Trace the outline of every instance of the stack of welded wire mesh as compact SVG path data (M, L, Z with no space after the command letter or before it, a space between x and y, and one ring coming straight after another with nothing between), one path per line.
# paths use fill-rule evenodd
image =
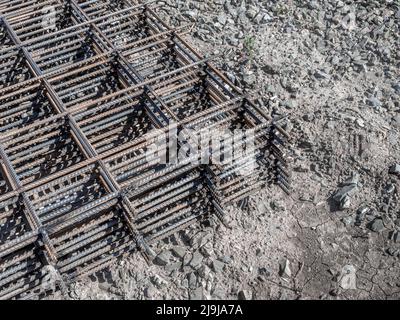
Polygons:
M58 289L66 290L66 283L105 268L118 257L138 249L149 259L153 253L148 244L169 236L215 212L222 219L225 207L248 197L251 193L272 183L278 183L286 192L290 188L282 146L288 136L263 109L252 102L206 59L200 56L184 39L182 33L167 26L149 4L136 4L129 1L37 0L0 0L0 299L39 297ZM181 134L193 137L205 132L217 136L221 130L253 130L251 155L236 154L229 164L216 161L202 162L196 153L182 161L163 161L148 156L155 140L168 133L171 127ZM225 151L245 143L240 139L234 139ZM163 155L170 155L172 148L169 143ZM176 147L178 151L184 147L178 142Z

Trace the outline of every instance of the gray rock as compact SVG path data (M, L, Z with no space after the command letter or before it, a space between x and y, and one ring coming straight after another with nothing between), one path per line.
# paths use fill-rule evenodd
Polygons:
M273 20L273 18L267 13L265 13L261 21L261 23L267 23Z
M247 73L243 75L243 81L245 85L250 86L254 85L257 79L255 74Z
M322 70L316 70L315 74L314 72L314 77L317 79L323 80L325 79L329 79L329 75L325 72Z
M377 218L371 222L369 226L369 228L371 231L379 233L385 229L383 222L384 221L380 218Z
M279 275L283 278L287 278L285 279L291 278L292 274L290 267L290 261L287 259L285 259L281 261L279 267Z
M190 253L186 253L186 254L183 259L183 265L189 265L189 264L192 259L192 254Z
M319 7L319 5L317 1L313 0L311 1L309 1L308 4L308 8L312 10L318 9Z
M250 7L249 8L246 13L247 17L251 18L249 19L254 19L257 15L259 12L259 11L256 7L252 6Z
M315 117L316 116L312 113L308 113L304 115L303 118L304 121L310 122L314 121Z
M232 263L232 258L229 256L222 256L220 259L223 263L228 264Z
M340 204L345 197L353 195L357 190L357 185L353 185L355 184L351 185L347 185L339 189L333 196L333 199Z
M397 115L393 117L393 126L397 128L400 128L400 115Z
M189 283L187 278L183 278L185 279L182 279L181 283L181 287L182 287L186 289L190 288L189 287Z
M334 194L332 198L338 203L339 203L341 208L348 208L350 203L350 199L349 197L351 196L357 191L359 182L359 174L353 172L350 178L346 179L341 185L342 187Z
M361 128L364 128L365 127L365 123L363 119L359 118L357 119L355 120L357 121L355 121L357 125Z
M217 20L220 24L224 26L227 22L227 18L225 14L220 14L219 16L218 14Z
M189 264L189 265L195 269L196 269L201 266L203 260L203 256L199 251L195 251L191 260Z
M211 269L206 265L202 265L201 267L197 269L197 273L200 278L207 279L209 276L211 272Z
M264 267L260 267L258 270L259 274L264 277L268 277L271 276L272 273L268 268Z
M180 262L171 263L165 266L165 271L170 274L171 273L175 271L178 271L182 266L182 262L178 261Z
M400 232L395 232L393 235L393 241L396 243L400 243Z
M395 164L391 166L389 170L389 173L392 174L398 174L396 175L400 174L400 164Z
M194 272L190 273L189 273L187 277L188 279L188 285L190 289L195 289L197 284L197 277Z
M382 107L382 103L378 98L374 97L369 97L367 101L369 105L375 108L376 109L378 109Z
M168 281L167 281L160 276L159 275L155 275L151 277L150 280L157 288L161 288L166 286L168 285Z
M397 256L399 253L399 249L395 248L389 248L388 247L387 252L390 256Z
M150 299L154 298L157 292L156 288L154 286L150 286L144 289L144 293L145 297L146 297Z
M397 187L393 184L392 183L388 184L385 188L385 192L388 194L391 194L395 192L396 188Z
M251 300L252 298L252 292L248 290L241 290L238 294L238 299L241 300Z
M340 209L349 209L351 205L351 199L349 195L348 194L344 196L340 202Z
M239 45L239 41L236 37L232 36L227 36L227 38L226 39L228 44L232 46L237 47Z
M185 256L186 252L186 248L182 246L177 246L173 248L172 249L172 253L176 256L180 258L183 258Z
M288 109L292 109L296 108L296 102L293 100L288 100L284 102L283 105L284 107Z
M223 270L225 265L224 262L217 260L213 260L212 265L212 267L215 273L220 274L218 273L222 273Z
M359 179L360 177L358 173L354 172L353 172L350 177L343 182L342 183L341 185L345 186L346 185L355 185L353 184L358 185L359 183Z
M370 208L368 206L364 205L362 206L357 210L357 214L359 215L363 215L365 218L365 216L370 210Z
M342 218L342 223L343 221L344 225L348 226L352 224L354 219L353 218L352 216L349 216Z
M170 251L162 251L159 255L158 254L154 260L154 263L161 266L165 266L169 263L172 256Z
M198 17L198 12L194 11L187 11L187 12L183 14L185 16L191 20L192 21L196 21L197 15Z
M206 243L204 246L203 245L200 249L201 253L206 257L210 257L214 254L214 250L213 246L211 242Z
M362 222L363 222L366 216L366 214L371 210L366 206L364 206L359 209L358 208L355 224L357 226L361 226Z

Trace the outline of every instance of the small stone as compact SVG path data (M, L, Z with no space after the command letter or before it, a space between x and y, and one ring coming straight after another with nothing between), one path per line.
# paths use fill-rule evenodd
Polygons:
M207 265L203 264L200 268L197 269L197 273L200 278L207 279L209 276L211 272L211 270Z
M360 118L358 118L357 120L356 118L356 123L360 128L364 128L365 126L364 120Z
M375 109L379 109L382 105L382 103L378 98L374 97L370 97L367 101L369 105L375 108Z
M290 110L295 108L296 106L296 102L293 100L288 100L284 102L283 106L288 109L290 109Z
M145 297L146 297L150 299L154 298L157 292L156 288L154 286L150 286L144 289L144 293Z
M338 289L332 289L329 293L330 295L335 297L339 295L340 294L340 290Z
M400 128L400 115L395 115L397 116L393 117L393 126L397 128Z
M399 252L399 249L395 248L389 248L385 251L391 256L397 256Z
M314 121L315 117L316 116L312 113L308 113L304 115L303 118L304 121L310 122Z
M385 187L385 191L387 194L391 194L395 192L396 188L397 187L393 184L389 184Z
M199 251L195 251L193 255L192 259L189 264L189 265L195 269L196 269L201 266L201 264L203 260L203 256Z
M348 185L341 188L333 195L333 199L340 204L345 197L353 195L357 190L357 185L353 185L355 184L351 185Z
M251 19L254 19L257 15L259 11L258 12L257 8L253 7L250 7L247 11L246 15Z
M354 266L352 265L347 265L345 266L344 266L340 275L340 287L343 289L347 290L352 289L356 289L356 270Z
M279 275L283 278L291 278L292 274L290 267L290 261L287 259L285 259L281 261L279 268Z
M220 259L223 263L228 264L230 264L232 262L232 258L229 256L222 256Z
M384 221L380 218L376 218L369 226L370 230L378 233L384 230L385 228L383 222Z
M345 226L348 226L352 224L353 222L353 217L349 216L342 218L342 222L343 222Z
M248 290L241 290L238 294L238 299L241 300L251 300L252 298L252 292Z
M323 80L324 79L328 79L329 77L329 75L325 72L321 70L316 70L315 74L314 72L314 77L317 79Z
M204 246L203 245L200 249L201 253L206 257L210 257L214 254L214 250L213 246L211 242L206 243Z
M400 243L400 232L395 232L393 236L393 241L396 243Z
M262 17L261 23L267 23L273 20L273 19L267 12L265 15L264 13L263 19Z
M264 277L268 277L271 276L271 271L265 267L260 267L258 270L259 274Z
M168 285L168 281L167 281L160 276L159 275L155 275L151 277L150 280L157 288L161 288L166 286Z
M357 210L357 214L360 215L361 215L365 216L370 210L370 208L368 206L364 205L362 206Z
M243 81L245 85L250 86L254 85L257 79L255 75L253 74L248 73L243 75Z
M179 260L179 262L169 264L165 266L165 271L170 274L171 273L180 269L182 265L182 264Z
M187 264L188 266L189 264L192 259L192 254L190 253L186 253L185 257L184 255L183 263L186 267Z
M216 274L222 273L223 270L225 265L222 261L217 260L213 260L212 266L215 273L218 273Z
M400 164L395 164L391 166L389 170L390 175L391 174L394 174L399 175L400 173Z
M185 279L182 279L181 283L181 287L186 288L186 289L189 288L189 283L187 278L183 278Z
M194 289L196 288L197 280L197 276L193 273L189 273L188 278L188 285L190 289Z
M340 209L349 209L351 205L351 197L350 199L349 195L345 195L343 199L340 202Z
M342 183L341 185L358 185L359 183L360 175L356 172L352 172L351 176L343 182Z
M158 255L157 255L154 261L154 263L161 266L165 266L169 263L172 256L170 251L163 251Z
M172 253L176 256L180 258L183 258L185 256L186 252L186 248L181 246L177 246L173 248L172 249Z
M366 216L366 215L370 210L370 208L366 206L362 206L357 210L357 214L355 224L357 226L361 226L362 223Z
M227 18L226 15L222 14L220 14L219 16L218 14L217 20L220 24L224 26L227 22Z

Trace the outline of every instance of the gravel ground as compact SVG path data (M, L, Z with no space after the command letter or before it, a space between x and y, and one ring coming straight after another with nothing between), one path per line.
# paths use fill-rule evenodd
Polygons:
M261 102L275 115L288 115L286 128L293 138L289 152L293 193L288 197L277 186L252 196L246 209L228 208L229 225L225 226L213 220L170 238L153 248L159 254L153 266L149 267L138 254L133 254L102 273L70 286L71 299L400 299L400 101L400 39L400 0L251 1L220 0L200 1L158 1L164 5L157 10L173 26L193 25L191 40L201 52L215 57L216 64L237 84L251 93L257 92Z

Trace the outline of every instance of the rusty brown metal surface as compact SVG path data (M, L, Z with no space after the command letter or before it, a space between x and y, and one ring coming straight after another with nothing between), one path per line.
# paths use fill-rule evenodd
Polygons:
M139 250L150 260L152 252L149 245L179 231L211 214L215 214L223 220L225 207L245 199L252 193L275 182L289 193L289 182L283 146L288 138L283 129L259 106L254 103L184 39L185 28L172 29L160 19L151 3L139 5L126 1L0 0L0 299L21 299L45 295L55 290L66 291L66 284L106 267L125 254ZM255 168L253 173L243 176L237 171L251 160L238 155L231 164L198 164L194 159L172 164L165 164L146 158L153 136L167 131L172 126L182 133L187 129L212 134L221 129L245 129L254 131ZM42 25L50 5L56 18L53 24ZM232 142L234 146L241 144L240 140Z

